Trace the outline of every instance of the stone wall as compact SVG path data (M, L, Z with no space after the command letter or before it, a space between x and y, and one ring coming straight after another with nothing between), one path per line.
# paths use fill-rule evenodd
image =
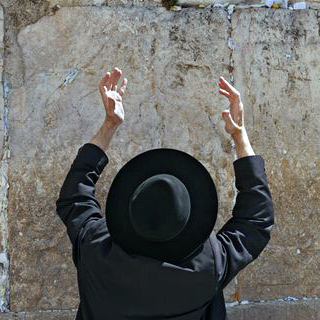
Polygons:
M3 8L0 12L0 122L1 183L0 196L0 311L0 319L73 319L78 303L76 273L71 260L71 248L64 227L55 213L55 203L60 187L78 148L92 137L99 126L104 113L98 87L101 76L114 66L121 67L129 82L124 102L126 120L116 135L108 153L110 162L98 185L98 197L103 205L111 181L123 164L133 156L148 149L158 147L175 147L194 155L208 168L218 187L220 207L217 229L229 218L235 196L232 162L234 158L231 141L224 131L220 115L228 104L218 95L217 81L220 74L231 80L242 94L245 105L246 125L256 153L263 155L275 204L276 220L272 240L263 254L234 280L225 291L230 319L319 319L320 273L319 213L320 209L319 141L320 15L317 9L299 11L264 9L237 9L232 13L222 8L199 9L191 7L175 12L166 10L160 1L48 1L1 0Z

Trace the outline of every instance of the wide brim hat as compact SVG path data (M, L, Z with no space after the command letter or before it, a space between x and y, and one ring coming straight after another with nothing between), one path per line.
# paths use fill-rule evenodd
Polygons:
M204 166L196 159L190 155L179 150L166 148L159 148L150 150L137 155L125 164L116 175L110 187L106 203L106 220L107 226L113 241L122 247L126 251L131 254L141 255L157 259L162 261L175 262L179 262L183 261L198 251L201 246L207 239L212 231L216 221L218 208L218 200L215 185L210 174ZM141 236L133 225L130 215L130 205L134 194L142 183L154 176L163 174L176 177L185 187L189 195L190 201L190 214L186 223L181 232L171 239L164 241L154 241Z

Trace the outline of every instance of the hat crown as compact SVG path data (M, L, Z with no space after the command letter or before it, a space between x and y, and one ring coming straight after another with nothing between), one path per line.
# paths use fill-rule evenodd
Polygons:
M132 195L129 204L129 214L133 228L140 236L150 241L162 242L171 240L179 234L184 228L189 220L191 204L189 194L187 189L181 180L174 176L169 174L159 174L150 177L141 183L136 189Z

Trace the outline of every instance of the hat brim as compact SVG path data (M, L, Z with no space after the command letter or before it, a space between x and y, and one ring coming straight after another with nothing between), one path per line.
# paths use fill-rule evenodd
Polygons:
M174 149L164 148L148 150L138 155L125 164L117 174L112 183L107 197L106 206L106 220L108 229L113 240L129 253L141 255L157 259L162 261L175 262L181 261L196 251L204 242L209 236L212 231L216 221L218 208L218 202L216 188L211 176L204 166L192 156L184 152ZM129 215L129 204L131 196L137 187L146 179L154 175L165 173L173 175L183 182L189 193L191 204L190 218L185 228L174 238L165 242L156 242L147 240L143 238L136 233L131 223Z

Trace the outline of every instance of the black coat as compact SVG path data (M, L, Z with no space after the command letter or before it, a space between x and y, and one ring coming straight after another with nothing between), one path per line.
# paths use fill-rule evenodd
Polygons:
M79 151L63 184L57 204L57 212L66 226L69 237L73 246L73 260L77 269L80 303L76 319L97 320L153 319L158 320L166 319L179 320L227 320L226 310L222 290L238 272L259 255L270 239L270 231L273 224L273 208L264 168L264 160L259 156L252 156L239 159L234 162L234 166L238 193L231 218L216 235L214 231L196 254L185 263L177 265L127 253L113 241L108 231L105 219L101 215L100 206L95 196L95 185L102 171L108 162L106 154L94 144L85 144Z

